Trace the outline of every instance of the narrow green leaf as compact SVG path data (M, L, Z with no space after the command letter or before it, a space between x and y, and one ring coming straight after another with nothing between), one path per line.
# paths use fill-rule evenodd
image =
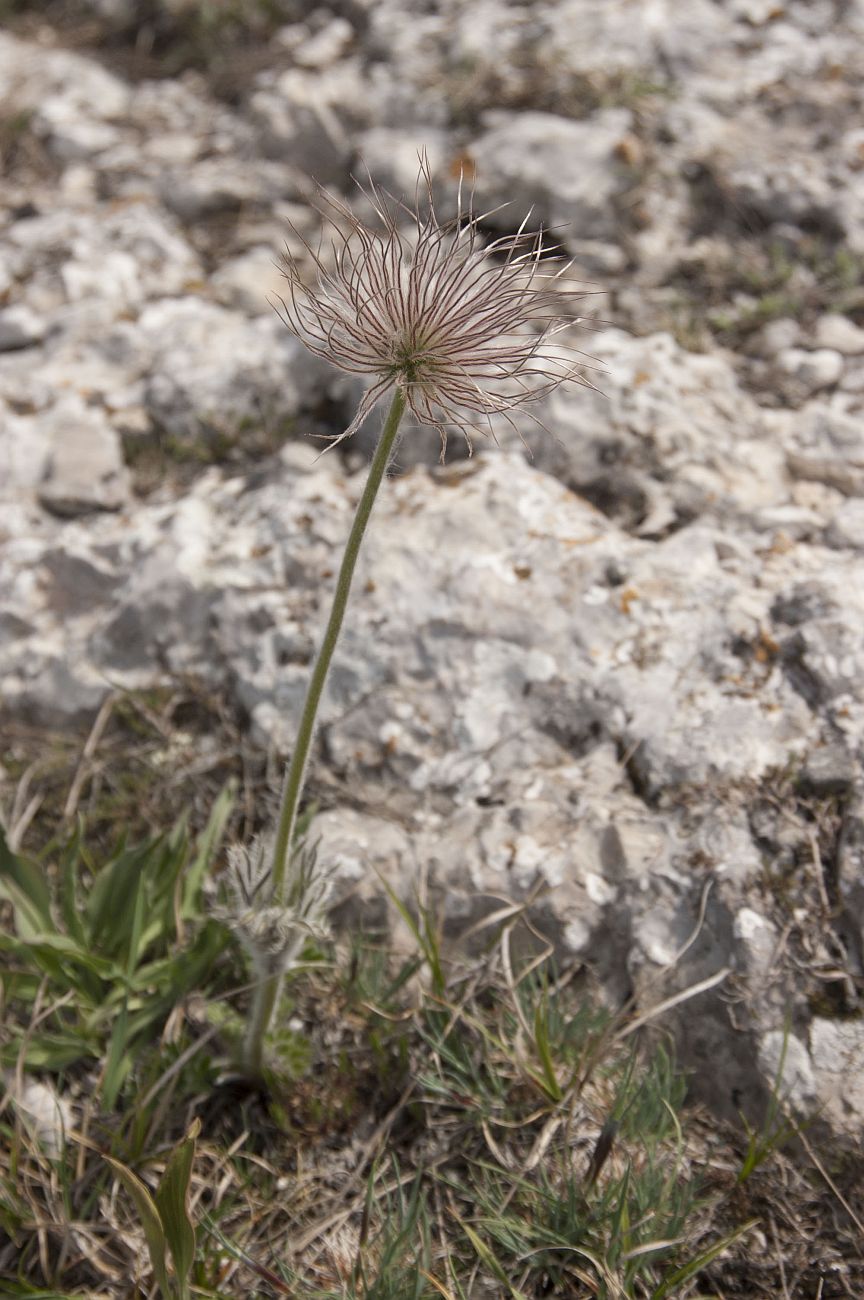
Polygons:
M203 879L222 839L236 798L236 781L230 780L224 787L215 801L209 818L197 841L195 856L184 874L182 894L181 913L184 920L194 917L198 912L197 900Z
M157 1208L147 1187L132 1171L111 1157L104 1156L114 1171L133 1201L141 1222L147 1244L154 1275L162 1292L164 1300L172 1300L173 1292L169 1284L167 1269L167 1242L162 1222Z
M151 921L172 924L171 914L161 918L155 887L164 864L165 840L161 838L121 853L97 873L88 897L86 909L92 943L106 954L116 956L124 965L132 933L138 888L144 889ZM170 908L171 901L169 892L167 900Z
M74 976L74 968L70 970L54 949L53 945L42 943L22 943L4 938L0 939L0 951L13 952L24 959L32 967L54 978L63 988L78 991L78 984Z
M21 955L29 953L42 956L49 952L59 954L62 968L63 963L73 962L81 965L103 978L111 978L116 972L116 967L113 962L93 954L68 935L57 932L34 933L29 938L17 940L0 934L0 944L6 951L14 951Z
M430 971L433 991L438 997L443 997L446 990L446 982L441 962L439 945L432 931L430 915L425 911L421 912L422 927L414 918L409 910L380 872L377 872L381 884L407 926L423 954Z
M24 1039L24 1065L31 1070L59 1071L97 1053L97 1046L84 1034L39 1032ZM19 1039L12 1038L0 1047L0 1065L14 1069L18 1063L23 1042Z
M607 1253L610 1262L615 1262L630 1249L630 1219L628 1203L631 1170L628 1165L621 1181L618 1203L613 1214L610 1227L610 1245Z
M548 1032L548 1009L545 999L536 1008L534 1019L534 1037L536 1050L541 1066L546 1086L545 1090L550 1098L557 1103L562 1099L563 1094L558 1081L550 1048Z
M675 1293L674 1289L688 1281L737 1240L751 1230L759 1223L759 1219L752 1219L714 1244L688 1263L667 1276L651 1294L650 1300L662 1300Z
M108 1110L113 1109L125 1078L131 1067L131 1056L128 1050L129 1042L128 1023L129 1019L128 1006L124 1005L114 1024L102 1078L102 1099L104 1107Z
M196 1119L183 1139L172 1152L157 1191L155 1199L170 1249L181 1293L185 1296L188 1288L188 1279L194 1262L195 1250L195 1231L188 1210L188 1191L195 1151L195 1144L201 1128L200 1121Z
M524 1294L512 1285L507 1273L490 1248L465 1220L454 1211L451 1211L468 1237L481 1262L487 1269L507 1290L514 1300L525 1300Z
M131 979L138 964L144 922L143 891L143 879L140 875L136 883L130 935L126 959L126 978Z
M50 895L42 867L13 853L9 847L2 828L0 826L0 896L8 899L13 904L17 932L21 938L28 938L35 934L51 932L56 929L51 916Z
M59 875L58 902L60 914L67 932L80 948L89 948L89 940L82 922L82 911L79 899L79 866L81 859L82 826L80 821L72 838L65 847Z

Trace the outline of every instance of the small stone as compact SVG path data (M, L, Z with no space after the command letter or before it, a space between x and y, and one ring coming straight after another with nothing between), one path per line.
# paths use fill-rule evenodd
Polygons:
M276 78L262 77L259 82L260 88L249 97L249 114L259 135L260 145L266 156L282 161L310 175L323 185L344 185L348 175L352 145L339 113L337 104L321 92L321 74L298 69L292 69Z
M62 1152L68 1131L72 1128L73 1120L72 1109L68 1100L59 1095L51 1085L36 1080L28 1076L20 1076L15 1070L7 1069L3 1075L5 1088L19 1115L48 1156L56 1159Z
M305 68L316 69L329 67L345 55L354 37L354 29L346 19L337 17L313 35L302 41L294 50L294 62Z
M857 775L855 762L843 746L829 743L822 748L813 751L808 755L800 775L800 784L803 790L818 797L823 796L846 796L854 786Z
M856 497L847 500L837 509L826 532L826 541L832 546L842 549L864 550L864 498Z
M590 275L619 275L627 268L627 254L619 244L596 240L567 239L567 254L573 258L575 265Z
M632 114L624 108L604 108L582 122L544 112L490 112L486 119L489 129L470 144L468 152L476 170L477 205L489 209L488 224L509 230L515 212L533 209L534 219L546 225L572 230L579 238L615 241L620 229L614 201L631 183L615 151L632 129Z
M814 334L817 345L821 348L834 350L845 356L852 356L864 353L864 329L854 323L849 317L831 312L819 317L816 323Z
M855 126L852 130L845 132L840 141L839 152L845 163L853 172L864 170L864 128Z
M834 385L840 380L843 373L844 364L842 355L834 349L822 348L811 351L800 348L791 347L783 350L777 355L777 361L782 370L803 384L811 393Z
M810 1044L812 1061L817 1075L818 1094L829 1117L840 1127L860 1131L864 1116L864 1027L860 1021L837 1021L822 1017L814 1017L810 1027Z
M52 444L38 494L41 504L53 514L66 518L88 514L94 511L112 511L120 509L129 499L130 482L117 435L101 411L86 406L78 399L70 398L57 405L43 422Z
M47 332L47 327L43 319L24 304L11 306L0 311L0 352L20 350L41 343Z
M223 263L212 279L212 285L220 302L229 307L239 309L253 315L260 315L268 310L268 295L284 292L286 285L272 246L252 247L246 252Z
M819 1096L809 1053L806 1047L797 1036L782 1030L772 1030L763 1035L758 1047L759 1060L766 1083L771 1087L776 1087L780 1097L799 1111L808 1112L813 1106Z
M770 358L776 356L780 353L794 348L799 343L801 336L801 330L798 322L790 318L780 318L766 324L759 333L757 341L759 355Z
M855 360L846 370L840 383L841 390L845 392L856 393L864 392L864 364L859 360Z

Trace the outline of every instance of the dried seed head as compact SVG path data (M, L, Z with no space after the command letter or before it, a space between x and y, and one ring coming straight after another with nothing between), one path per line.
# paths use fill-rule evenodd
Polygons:
M343 202L322 190L320 210L334 226L331 262L302 241L317 270L317 286L305 286L297 260L287 252L281 265L289 287L277 310L287 327L316 355L345 371L373 379L350 425L337 441L356 432L381 396L398 385L415 420L438 428L446 449L447 425L493 433L491 418L538 401L564 381L579 379L584 362L571 358L564 349L548 347L551 337L574 323L576 318L562 319L562 276L569 264L554 270L541 232L527 232L525 221L517 233L483 244L480 225L485 216L463 205L460 185L457 219L442 226L435 213L429 165L422 159L413 209L372 184L364 192L380 218L381 229L367 227ZM404 232L400 218L410 216L410 233Z

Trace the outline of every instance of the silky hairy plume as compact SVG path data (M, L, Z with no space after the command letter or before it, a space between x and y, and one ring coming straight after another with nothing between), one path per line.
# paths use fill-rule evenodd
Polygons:
M305 284L298 261L287 251L281 265L289 289L276 308L287 327L311 352L342 370L372 378L353 420L336 442L355 434L381 396L398 386L415 421L438 428L445 451L448 425L467 431L493 432L490 418L536 402L563 382L581 378L583 364L562 348L550 346L552 337L576 322L561 311L572 292L561 284L569 264L555 266L541 231L528 231L527 218L517 232L484 244L481 223L488 214L477 214L470 199L464 206L460 184L456 219L441 225L435 211L429 167L422 159L413 208L373 184L362 190L379 218L380 228L369 227L342 201L321 189L318 208L333 227L332 256L326 259L303 241L317 272L317 285Z

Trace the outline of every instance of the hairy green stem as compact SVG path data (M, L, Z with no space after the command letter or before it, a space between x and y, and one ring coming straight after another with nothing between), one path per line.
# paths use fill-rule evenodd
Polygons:
M331 610L306 693L294 748L284 781L272 865L272 904L284 906L287 876L302 791L318 713L328 673L343 622L360 548L376 497L390 459L405 406L405 394L397 387L380 437L346 545L337 579ZM245 1066L252 1074L260 1074L263 1056L263 1040L279 997L282 973L266 977L257 984L244 1055Z

